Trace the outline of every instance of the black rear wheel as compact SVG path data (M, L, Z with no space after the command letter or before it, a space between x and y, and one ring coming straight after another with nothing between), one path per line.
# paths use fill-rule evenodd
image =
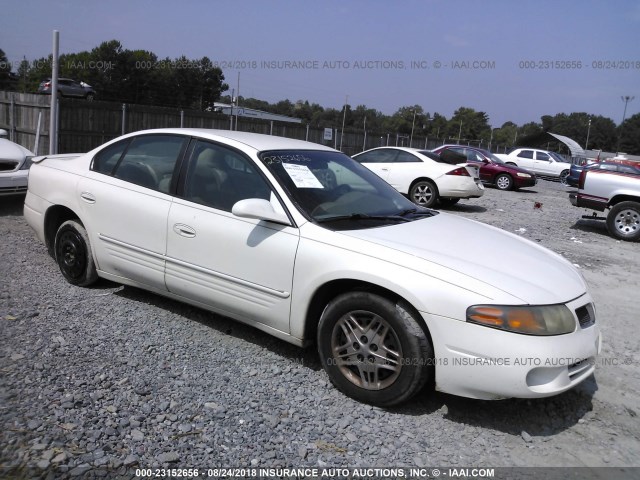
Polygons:
M70 220L63 223L59 228L56 234L54 250L56 260L63 275L68 282L74 285L81 286L87 286L95 282L98 278L95 265L93 258L87 233L82 224L75 220Z

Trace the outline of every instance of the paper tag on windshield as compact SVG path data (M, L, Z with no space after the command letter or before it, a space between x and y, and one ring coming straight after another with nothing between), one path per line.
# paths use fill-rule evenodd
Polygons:
M305 165L292 164L288 163L283 163L282 165L294 183L298 188L318 188L323 189L324 187L310 169Z

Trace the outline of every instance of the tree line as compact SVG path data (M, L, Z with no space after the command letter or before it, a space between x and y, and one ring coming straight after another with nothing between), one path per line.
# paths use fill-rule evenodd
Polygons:
M458 108L450 119L436 112L429 112L419 105L402 106L390 116L365 105L345 105L342 109L328 108L302 100L293 102L287 99L274 103L252 98L221 96L230 89L221 69L215 66L208 57L189 59L185 55L174 59L160 58L150 51L125 49L118 40L109 40L89 51L59 55L59 76L86 82L94 87L100 100L201 110L212 110L215 102L231 103L234 99L237 105L298 118L313 126L340 128L343 124L347 130L364 130L373 135L387 134L469 144L492 148L514 146L538 146L566 153L568 148L544 133L551 132L567 136L590 149L640 154L640 114L633 115L618 126L609 118L584 112L541 116L540 122L529 122L521 126L509 121L497 127L491 125L488 113L465 107ZM0 89L36 93L39 83L51 76L51 56L31 61L24 58L14 70L0 49Z

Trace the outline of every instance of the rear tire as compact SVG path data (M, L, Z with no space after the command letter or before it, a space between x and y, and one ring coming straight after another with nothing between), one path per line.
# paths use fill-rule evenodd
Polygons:
M565 170L561 172L559 179L560 183L565 186L568 186L567 177L569 176L570 172L569 170Z
M437 186L430 180L420 180L411 187L409 193L409 197L412 202L418 205L428 208L433 207L438 200L439 196Z
M320 320L317 335L318 351L324 368L333 384L346 395L356 400L382 407L388 407L406 401L424 387L427 382L434 377L433 349L427 336L416 319L408 310L384 297L367 292L350 292L337 297L329 303Z
M625 201L617 204L612 207L607 216L606 221L607 228L611 235L621 240L630 241L636 241L640 240L640 203L631 201Z
M54 247L55 257L61 271L66 280L71 284L84 287L90 285L96 281L98 277L90 246L89 238L85 229L79 221L74 220L70 220L63 223L59 228L56 234Z

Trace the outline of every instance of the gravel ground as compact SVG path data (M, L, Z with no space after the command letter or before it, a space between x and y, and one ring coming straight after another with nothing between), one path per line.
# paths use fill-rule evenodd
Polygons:
M594 295L604 344L595 375L571 391L553 398L533 400L478 401L425 391L405 405L387 411L350 400L331 387L313 348L299 349L237 322L136 289L102 281L90 289L68 285L22 217L22 198L0 198L0 476L24 478L111 477L139 468L273 467L440 466L463 467L536 466L640 467L640 355L637 328L637 294L640 283L640 245L617 241L608 235L603 222L579 219L586 211L570 206L566 187L542 179L537 186L514 193L488 188L483 198L461 202L447 211L512 231L562 254L582 269ZM495 247L470 240L469 247L479 252Z

